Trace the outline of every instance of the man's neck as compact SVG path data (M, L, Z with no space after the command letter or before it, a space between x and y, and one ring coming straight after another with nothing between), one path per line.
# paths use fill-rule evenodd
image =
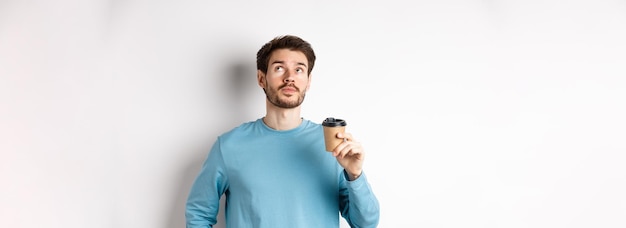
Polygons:
M297 127L302 123L302 119L300 115L300 106L292 109L272 108L268 108L266 115L263 119L264 123L269 127L275 130L288 130L293 129Z

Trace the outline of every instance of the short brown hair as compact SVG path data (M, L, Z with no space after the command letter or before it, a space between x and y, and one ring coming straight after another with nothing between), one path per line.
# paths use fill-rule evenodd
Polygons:
M308 63L308 73L309 75L312 71L316 58L315 54L310 44L306 41L296 36L290 35L285 35L276 37L262 46L261 48L257 53L257 70L261 70L262 72L267 73L268 66L271 53L275 50L280 49L288 49L292 51L299 51L303 53L307 59Z

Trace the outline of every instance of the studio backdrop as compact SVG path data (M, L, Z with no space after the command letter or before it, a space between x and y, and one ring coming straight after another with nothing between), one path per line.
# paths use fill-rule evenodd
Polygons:
M302 108L302 117L318 123L328 116L347 119L348 129L362 144L366 153L364 170L381 206L380 227L479 228L626 228L626 42L626 2L617 0L477 1L446 0L442 1L137 1L100 0L28 1L0 0L0 227L25 228L180 228L184 227L184 205L192 183L218 134L265 115L265 96L256 82L255 52L266 42L279 35L298 35L311 43L318 57L312 73L312 83ZM225 227L222 209L217 227Z

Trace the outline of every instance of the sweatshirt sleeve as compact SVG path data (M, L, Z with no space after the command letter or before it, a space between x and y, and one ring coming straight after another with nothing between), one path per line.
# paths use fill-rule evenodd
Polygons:
M220 144L218 139L211 150L192 186L186 202L186 209L185 213L186 219L186 228L210 228L217 223L217 217L219 209L221 196L226 192L229 186L228 176L227 176L221 149Z
M362 228L377 227L379 222L380 212L379 203L370 186L367 180L364 171L356 180L348 181L347 173L344 171L340 178L340 204L341 214L346 220L351 227L358 228Z

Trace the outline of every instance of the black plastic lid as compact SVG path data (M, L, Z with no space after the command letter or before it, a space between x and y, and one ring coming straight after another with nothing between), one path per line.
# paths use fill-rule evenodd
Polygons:
M332 117L327 117L322 123L323 126L332 127L345 126L347 125L346 121L345 121L341 119L337 119Z

